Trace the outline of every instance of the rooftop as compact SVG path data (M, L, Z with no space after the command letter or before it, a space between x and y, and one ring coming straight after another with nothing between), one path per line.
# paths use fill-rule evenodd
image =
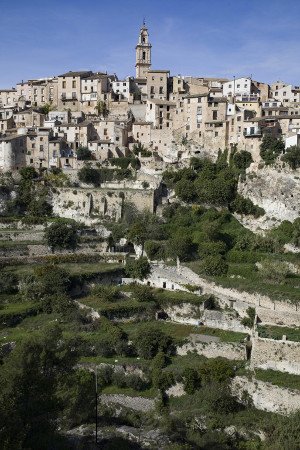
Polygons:
M61 75L58 76L60 77L88 77L93 75L93 72L91 71L70 71Z

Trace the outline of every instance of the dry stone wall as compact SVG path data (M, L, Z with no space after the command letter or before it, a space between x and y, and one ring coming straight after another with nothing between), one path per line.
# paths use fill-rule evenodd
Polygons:
M270 369L300 375L300 342L287 341L283 340L276 340L257 337L252 338L251 367L253 368Z
M193 352L199 355L202 355L209 358L223 357L232 360L246 360L246 353L245 344L236 343L218 342L210 341L212 342L190 342L185 344L177 349L177 354L182 356L188 354L189 352Z
M264 382L256 379L250 380L246 377L242 377L236 376L231 383L231 390L233 394L241 400L245 391L248 393L253 401L253 405L258 409L278 413L284 415L294 413L300 409L300 391L281 388L270 383Z
M99 188L61 188L54 193L52 198L53 212L61 217L70 218L87 223L92 223L102 218L108 217L113 220L118 220L122 215L125 203L133 203L139 211L147 210L153 213L154 209L154 189L135 189L123 188L121 184L113 187Z

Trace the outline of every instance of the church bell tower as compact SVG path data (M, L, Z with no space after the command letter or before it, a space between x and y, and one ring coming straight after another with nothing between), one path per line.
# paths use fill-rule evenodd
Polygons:
M151 45L149 42L149 37L148 30L146 26L144 21L142 26L140 30L138 43L136 46L136 78L145 78L147 73L151 66Z

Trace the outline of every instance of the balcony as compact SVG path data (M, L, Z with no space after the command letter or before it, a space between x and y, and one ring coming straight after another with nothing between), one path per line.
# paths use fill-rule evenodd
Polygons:
M249 129L244 131L243 133L244 137L258 137L262 136L262 130L261 128L257 128L255 129Z
M76 101L77 99L77 95L67 95L61 94L61 100L64 101Z

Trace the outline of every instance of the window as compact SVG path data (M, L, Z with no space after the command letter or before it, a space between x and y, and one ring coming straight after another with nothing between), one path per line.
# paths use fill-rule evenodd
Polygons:
M43 145L40 145L40 151L43 151L44 147L43 149Z
M107 131L109 130L105 129L104 130L104 136L107 136Z
M72 92L72 99L76 99L76 92Z
M76 82L74 79L72 82L72 88L76 88Z
M146 58L146 53L147 52L143 51L142 59L145 60Z
M214 134L216 138L218 136L218 132L216 132Z
M159 90L159 94L163 94L163 87L160 87Z
M237 84L237 88L240 88L240 84Z
M218 112L217 111L213 111L213 120L217 120L218 116Z
M32 164L33 163L33 159L30 159L30 163Z
M65 89L66 87L66 81L63 81L62 84L62 88Z

